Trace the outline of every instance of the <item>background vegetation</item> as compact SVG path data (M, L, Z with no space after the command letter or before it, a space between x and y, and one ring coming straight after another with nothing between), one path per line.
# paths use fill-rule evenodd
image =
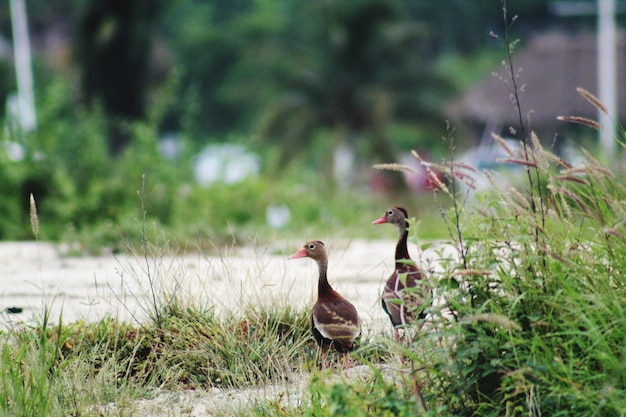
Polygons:
M363 0L343 5L332 1L276 3L262 0L214 1L172 0L168 1L138 0L103 3L96 0L34 0L27 2L33 43L38 129L21 135L3 128L4 151L0 152L0 182L2 189L0 239L29 239L28 196L34 194L41 216L48 226L40 238L81 242L82 250L99 252L103 246L115 248L121 234L134 239L133 220L142 216L137 192L141 193L149 219L182 244L192 242L202 233L217 242L234 237L243 242L253 234L272 236L273 231L264 229L266 208L271 204L285 204L293 211L288 229L295 231L311 225L350 229L357 210L344 208L379 199L381 187L421 216L428 215L430 207L397 187L403 183L399 174L371 172L371 163L392 161L412 149L427 150L434 161L445 156L446 145L440 139L444 125L443 105L492 67L500 55L487 32L501 26L501 11L490 2L447 0L444 5L431 2ZM261 157L261 176L239 184L199 186L193 176L194 156L210 143L241 143ZM516 27L521 35L544 25L549 16L543 1L514 2L512 12L532 16ZM332 153L341 145L352 148L356 161L338 194ZM15 75L9 59L0 61L0 107L15 88ZM6 40L12 38L8 9L0 9L0 32ZM166 138L177 139L177 154L166 157L160 150ZM472 146L460 138L457 147ZM370 205L377 213L380 204Z

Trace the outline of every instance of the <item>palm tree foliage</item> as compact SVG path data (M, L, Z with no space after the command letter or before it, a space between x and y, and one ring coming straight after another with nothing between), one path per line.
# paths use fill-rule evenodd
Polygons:
M232 76L228 96L233 102L244 103L257 108L249 113L259 115L257 134L263 141L281 145L284 160L308 149L321 129L331 135L333 144L346 143L361 150L364 156L391 160L393 153L386 129L395 121L424 126L430 123L441 124L440 103L442 93L451 92L451 83L434 73L428 23L414 17L409 3L384 0L360 0L350 3L327 1L299 3L272 36L258 36L258 21L250 20L244 27L253 46L238 64ZM245 70L252 66L259 68L257 73Z

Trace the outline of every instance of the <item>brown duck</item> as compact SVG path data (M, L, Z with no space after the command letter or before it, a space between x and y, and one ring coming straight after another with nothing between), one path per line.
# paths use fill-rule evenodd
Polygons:
M382 307L389 317L394 329L396 342L400 342L400 336L398 328L414 321L415 317L423 320L426 316L425 309L431 302L431 295L425 285L421 285L422 273L410 256L407 247L407 240L409 232L408 213L403 207L394 206L389 208L380 218L371 223L376 224L390 223L396 226L398 230L398 239L395 252L395 267L393 272L386 282L381 298ZM420 290L411 290L407 292L407 288L415 287L420 285Z
M328 260L324 244L320 241L309 241L299 251L292 255L289 259L308 257L317 262L319 270L318 287L318 298L313 307L311 322L312 333L322 352L322 369L327 368L327 350L332 347L338 352L344 354L344 369L348 368L348 359L346 353L355 349L354 339L360 334L360 325L357 311L353 304L343 297L330 286L327 276Z

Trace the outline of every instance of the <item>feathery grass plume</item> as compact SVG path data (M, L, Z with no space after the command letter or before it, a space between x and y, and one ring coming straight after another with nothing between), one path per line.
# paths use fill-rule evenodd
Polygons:
M448 161L445 163L439 164L435 162L421 162L425 167L430 169L434 169L443 173L447 175L452 175L458 173L459 177L465 177L470 175L460 172L463 170L475 172L479 172L476 169L468 165L463 162L452 162Z
M599 110L606 115L608 115L608 112L606 108L600 100L588 91L582 87L578 87L577 86L576 91L591 104Z
M559 165L566 169L572 167L572 164L560 158L551 152L547 150L543 147L541 150L541 158L545 160L548 164L551 162L556 165Z
M500 198L501 202L507 206L507 210L516 216L523 216L527 213L530 206L528 199L523 197L514 187L508 186L505 189L501 188L497 188L497 194ZM492 182L493 188L498 186Z
M39 221L37 213L37 209L35 201L35 199L32 193L30 195L30 218L31 228L34 235L37 239L39 236L40 230L39 225Z
M476 182L477 182L476 178L460 172L456 171L452 171L452 177L455 178L459 179L461 181L467 186L473 190L477 190Z
M480 207L478 207L478 206L474 208L478 214L484 218L491 218L491 213L486 211Z
M434 169L442 173L451 177L456 178L460 180L465 181L469 179L471 182L475 182L475 178L463 171L469 171L477 173L478 171L472 167L461 162L449 162L445 164L431 163L426 163L429 168Z
M522 215L529 209L529 203L527 199L519 193L519 192L514 186L500 184L491 172L485 171L485 176L491 185L491 189L496 193L502 203L506 204L512 212L516 213L516 215Z
M563 201L563 198L554 193L554 190L559 188L561 186L555 182L559 180L554 176L549 176L547 179L548 183L546 184L546 188L548 191L547 197L549 197L555 210L554 211L557 215L560 221L566 223L568 219L572 219L572 214L570 206L567 204L559 204L559 201Z
M549 150L543 147L535 136L533 136L533 141L535 149L539 156L538 157L541 161L545 161L546 164L545 169L549 168L549 164L553 163L566 169L571 169L573 166L568 162L559 157Z
M533 229L538 231L538 233L544 233L545 235L546 231L545 226L542 224L540 219L534 216L529 216L528 221L529 219L529 224ZM521 216L528 212L523 212L525 213L520 213L519 216Z
M591 170L589 165L584 165L586 166L578 167L574 167L560 171L561 176L565 175L569 176L579 174L584 174L589 175L591 174Z
M510 157L515 157L515 153L501 136L497 134L492 132L491 134L492 138L496 141L509 156Z
M517 188L509 186L508 189L510 195L517 204L522 207L527 211L530 207L528 199L523 195L520 192Z
M438 189L447 194L450 195L451 193L447 186L442 182L441 181L437 175L433 172L433 174L431 176L431 180L435 183L438 188Z
M591 212L590 208L583 202L581 198L570 190L566 188L562 187L556 187L552 190L554 194L559 194L574 201L583 211L585 214L589 215Z
M557 120L586 125L590 127L599 131L603 131L603 126L598 122L588 118L579 116L557 116Z
M539 250L545 254L557 260L561 263L567 265L572 265L574 264L571 260L560 254L552 250L545 246L541 246L540 245Z
M476 168L463 162L459 162L455 163L456 166L469 171L477 173L480 172Z
M586 180L582 178L574 176L568 175L559 175L554 177L557 180L567 181L574 182L587 186L589 186L589 182Z
M571 219L574 217L571 206L565 202L563 204L559 204L566 218ZM553 185L549 185L548 188L549 190L554 191L554 189L558 188L557 186ZM560 196L562 201L563 199L564 201L564 196ZM556 196L554 193L553 195L556 200Z
M538 164L534 162L521 159L513 158L499 158L495 160L497 161L495 162L500 162L511 163L530 167L534 168L538 168Z
M613 228L609 228L604 230L604 233L606 237L612 236L622 241L624 241L624 239L619 231Z
M540 169L545 170L549 169L549 163L550 159L547 155L549 152L545 150L538 138L537 134L532 130L530 137L532 145L532 150L531 154L533 159L538 165ZM558 160L558 158L554 157L555 158Z
M439 176L433 169L433 168L441 172L445 172L439 168L440 165L425 161L421 157L415 150L412 150L411 153L413 157L415 157L426 170L429 178L433 183L435 183L438 188L447 193L449 193L447 186L442 182Z
M491 313L482 313L478 314L470 315L464 317L462 321L467 322L476 322L480 321L495 324L505 329L510 330L521 330L521 326L512 320L502 315L495 314Z
M385 170L401 172L408 172L414 174L418 172L413 168L409 166L401 164L393 163L385 163L381 164L377 164L373 165L374 168L380 170Z
M614 174L606 168L595 158L585 149L581 149L584 158L587 163L587 172L592 173L599 173L608 178L614 178Z
M439 176L439 175L428 166L424 166L427 172L429 181L430 181L435 184L438 188L443 190L447 190L447 189L446 185L442 182Z
M460 172L461 170L468 171L475 173L479 173L478 169L475 168L463 162L452 162L448 161L447 163L443 164L434 163L430 162L426 164L430 167L447 174L452 175L452 171ZM459 174L462 176L468 176L468 174Z
M547 163L551 162L557 165L559 165L567 169L572 168L571 164L559 157L550 151L539 145L538 149L542 159L545 159Z

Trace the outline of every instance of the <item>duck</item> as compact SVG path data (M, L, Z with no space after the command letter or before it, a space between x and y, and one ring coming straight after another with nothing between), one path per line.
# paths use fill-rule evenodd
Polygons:
M360 334L360 323L357 310L353 304L333 289L329 283L327 274L328 264L328 259L324 243L318 240L314 240L305 243L301 249L288 258L293 259L308 257L312 259L317 263L319 271L318 282L318 295L312 310L311 321L311 329L314 338L322 352L322 369L326 369L328 365L327 360L327 351L332 348L343 355L345 371L349 366L347 353L356 349L355 340Z
M371 223L375 225L389 223L396 226L398 230L398 239L395 251L395 266L394 270L387 280L381 295L381 301L382 307L392 323L396 342L400 343L401 339L399 329L413 322L417 318L421 320L426 318L425 308L430 304L432 297L432 289L430 295L426 295L428 288L420 282L423 278L422 272L411 258L407 246L409 230L408 214L405 208L398 206L392 206L386 210L382 216ZM416 287L420 285L420 289L407 292L407 288Z

